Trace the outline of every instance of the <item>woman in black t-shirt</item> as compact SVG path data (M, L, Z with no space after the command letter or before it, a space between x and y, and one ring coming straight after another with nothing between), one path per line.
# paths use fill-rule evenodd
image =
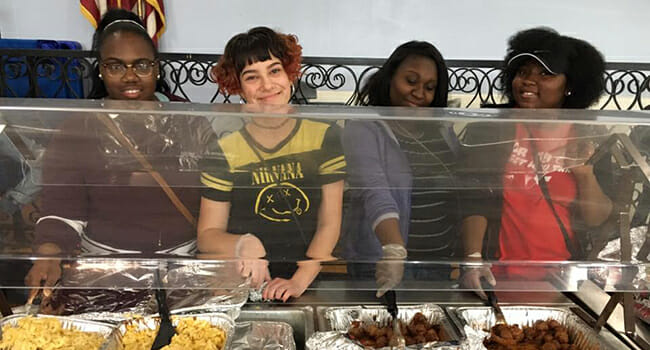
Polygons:
M297 261L305 258L318 259L329 259L340 234L343 184L345 161L341 147L339 128L326 123L282 117L255 116L240 130L221 139L211 146L208 156L203 160L201 180L205 187L203 194L198 230L198 247L201 252L219 254L237 258ZM277 33L268 28L258 27L237 35L228 42L224 54L212 73L223 92L238 94L247 102L247 110L283 115L289 111L288 103L292 94L292 85L299 75L301 55L301 48L295 36ZM298 269L288 278L276 278L269 282L262 295L266 299L279 299L286 301L290 296L299 297L318 274L318 264L299 264ZM255 286L271 278L266 265L258 260L242 263L241 274L251 277Z

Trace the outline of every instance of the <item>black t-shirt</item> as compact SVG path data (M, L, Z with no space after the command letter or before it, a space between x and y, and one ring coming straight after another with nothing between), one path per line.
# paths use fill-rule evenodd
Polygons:
M453 242L457 233L457 224L459 219L458 196L452 170L456 158L445 139L438 130L422 129L426 131L421 137L417 138L395 132L396 136L404 153L409 161L413 178L411 198L411 212L407 248L410 260L427 260L451 257L453 250ZM453 137L453 132L448 135Z
M204 186L203 197L216 201L227 201L231 203L228 232L241 234L254 233L263 243L267 252L267 258L275 260L290 260L303 258L316 229L321 198L321 186L344 179L346 165L340 141L340 128L326 123L299 119L290 135L273 149L266 149L255 142L245 128L222 138L212 146L208 157L203 159L201 180Z

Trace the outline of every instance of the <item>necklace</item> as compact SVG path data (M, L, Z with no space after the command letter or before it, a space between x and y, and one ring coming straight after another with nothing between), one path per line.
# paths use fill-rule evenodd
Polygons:
M284 121L277 125L269 126L257 123L254 119L251 119L251 123L257 127L263 129L273 130L282 128L285 125L291 120L290 118L286 118Z

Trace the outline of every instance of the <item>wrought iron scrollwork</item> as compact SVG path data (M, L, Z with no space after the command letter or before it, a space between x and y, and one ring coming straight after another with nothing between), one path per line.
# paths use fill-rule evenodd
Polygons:
M0 57L0 95L7 97L54 97L83 98L86 93L83 89L83 81L90 78L90 73L92 69L92 63L83 58L69 57L34 56L25 54L9 55L2 53ZM43 91L44 86L48 91Z
M471 99L467 105L471 105L478 98L480 98L480 94L482 91L481 84L484 80L484 73L481 69L465 68L448 69L449 79L449 93L455 93L471 94ZM480 102L483 102L482 98Z
M327 70L322 65L314 64L304 64L301 68L300 81L304 84L295 84L296 88L295 96L297 101L301 103L307 103L307 92L303 90L305 87L314 90L318 90L326 85L327 75Z
M650 110L650 75L645 78L645 80L641 83L639 91L637 95L638 99L638 103L641 108L646 110Z
M22 59L9 56L0 56L0 63L1 68L0 73L0 92L3 97L19 97L18 93L13 86L7 83L12 80L16 80L28 75L27 71L28 65Z
M85 98L92 89L95 60L93 53L86 51L0 49L0 96L23 97L43 97L55 95L73 98ZM301 69L300 83L295 86L294 101L306 104L315 103L315 91L340 91L345 93L341 99L332 103L351 104L369 77L378 70L383 61L376 59L305 57ZM160 54L161 73L170 86L172 93L194 102L232 102L230 96L222 93L210 76L210 70L218 59L219 55L189 54ZM451 94L464 96L464 107L477 107L484 104L494 104L502 101L503 87L500 80L501 74L500 61L468 61L448 60L449 88ZM599 108L632 109L650 108L650 64L632 63L615 63L610 65L604 77L605 89ZM42 87L47 85L47 91Z
M357 92L359 87L359 82L357 77L354 71L351 67L343 65L332 65L328 70L327 81L326 79L327 85L325 86L331 90L338 90L346 86L346 82L347 80L346 75L350 75L350 81L352 84L352 90ZM348 105L352 103L354 97L353 93L344 103Z
M605 73L605 95L606 99L599 108L604 109L613 104L618 110L644 109L641 99L641 95L644 90L644 83L647 90L648 73L637 70L619 70L609 71ZM628 99L626 104L624 99Z

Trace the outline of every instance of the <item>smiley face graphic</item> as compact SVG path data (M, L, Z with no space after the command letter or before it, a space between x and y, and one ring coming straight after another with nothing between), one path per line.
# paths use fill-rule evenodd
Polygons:
M310 206L310 201L306 194L298 187L288 182L283 182L279 184L272 184L267 186L260 191L257 197L255 205L255 213L268 220L275 222L289 222L293 220L294 216L301 216L309 210Z

